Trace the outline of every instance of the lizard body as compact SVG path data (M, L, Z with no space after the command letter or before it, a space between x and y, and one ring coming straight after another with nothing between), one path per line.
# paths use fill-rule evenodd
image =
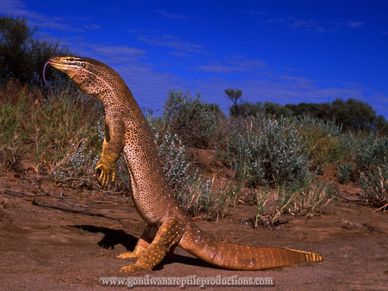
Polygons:
M214 237L200 230L183 211L174 198L163 172L149 126L133 96L123 80L113 69L98 61L88 58L67 56L50 58L49 64L68 75L78 86L81 90L90 95L97 97L103 104L105 119L105 133L101 156L96 167L99 182L104 188L115 179L115 164L123 151L131 182L133 199L137 210L148 225L133 252L125 252L117 257L122 258L137 258L134 264L122 267L121 271L128 272L151 269L161 262L167 252L177 246L181 247L192 254L209 263L225 269L246 270L255 270L281 267L303 262L318 262L324 259L318 254L285 248L259 247L235 244Z

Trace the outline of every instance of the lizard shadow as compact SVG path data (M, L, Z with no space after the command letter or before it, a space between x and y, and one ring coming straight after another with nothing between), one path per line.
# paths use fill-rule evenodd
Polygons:
M127 250L133 250L135 247L138 239L134 236L125 232L125 231L121 230L98 226L90 225L70 225L70 227L77 228L81 231L85 231L93 233L100 233L104 234L103 238L97 243L100 247L107 249L114 249L115 246L119 244L123 245Z
M129 251L133 251L136 245L138 238L122 230L108 228L99 226L89 225L69 225L69 227L76 228L82 231L85 231L93 233L101 233L105 235L97 244L101 247L107 249L113 249L116 245L120 244L125 247L125 249ZM174 263L180 263L188 265L205 267L212 268L217 268L197 258L183 255L179 254L168 253L162 263L155 267L155 270L159 270L163 269L163 265Z

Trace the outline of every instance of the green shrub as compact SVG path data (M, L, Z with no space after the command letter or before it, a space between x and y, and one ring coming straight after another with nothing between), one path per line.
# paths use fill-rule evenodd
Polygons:
M262 103L254 103L244 102L244 103L232 105L229 109L231 117L249 117L249 116L253 117L264 113L264 109L263 108Z
M354 166L350 163L342 163L337 166L337 178L340 183L343 184L351 181L355 179L352 176L354 172Z
M268 102L263 102L253 103L245 102L240 104L235 104L230 107L230 115L234 117L250 117L248 116L254 117L258 115L266 115L272 117L278 118L282 116L284 117L291 116L291 112L285 107L276 103Z
M294 116L309 116L321 119L326 121L335 120L336 124L340 125L343 130L360 131L373 131L387 122L382 118L376 115L376 113L372 107L366 103L359 100L351 99L345 100L337 99L330 103L311 103L289 104L284 107L288 108Z
M381 206L388 202L387 186L388 174L388 137L379 137L373 134L353 136L348 134L346 137L346 144L348 151L348 158L341 163L337 167L339 171L338 178L340 182L352 181L358 183L363 190L364 198L366 199L367 203L373 206Z
M194 98L188 95L184 95L180 92L171 91L165 104L163 117L167 127L171 132L177 134L186 146L201 148L207 148L213 146L221 136L220 129L225 117L218 106L219 105L202 103L198 95Z
M386 165L388 161L388 137L377 137L371 134L369 136L363 137L358 138L358 143L355 148L356 160L356 166L359 171L365 172L377 166L382 165Z
M302 184L310 177L308 156L308 152L303 142L302 137L297 129L295 122L289 119L283 118L277 120L262 118L251 118L234 122L231 127L230 132L225 151L223 155L224 160L235 170L237 178L249 186L264 185L276 185L285 184L289 185Z
M344 131L350 131L357 132L361 131L370 132L377 132L380 134L386 135L388 131L388 122L383 116L377 115L374 109L368 104L362 101L353 99L344 100L338 99L330 103L305 103L281 105L276 103L268 102L263 102L253 103L245 102L240 104L234 103L230 108L230 115L234 117L238 116L243 117L254 116L264 114L271 117L278 118L282 116L287 117L295 117L302 118L307 116L329 122L335 122Z
M367 204L377 207L382 207L388 203L388 164L378 166L374 167L368 172L362 172L360 178L360 184L363 190L366 200Z
M370 135L367 137L362 139L356 149L356 159L355 163L360 185L362 188L368 204L378 207L388 203L388 187L387 183L388 179L388 138L381 138Z
M306 116L301 118L297 119L297 127L308 149L311 168L315 170L320 171L324 169L329 165L341 160L346 150L342 147L339 139L341 134L341 127L336 125L334 121L324 121L324 120Z

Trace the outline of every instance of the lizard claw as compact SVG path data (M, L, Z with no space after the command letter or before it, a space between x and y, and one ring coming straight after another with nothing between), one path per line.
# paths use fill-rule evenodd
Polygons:
M131 265L124 266L120 268L120 272L131 273L138 273L148 270L138 265L134 264L133 264Z
M116 258L123 259L127 259L138 258L138 254L137 256L134 252L127 251L129 252L124 252L116 256Z
M95 168L96 173L97 175L97 179L99 183L103 188L107 188L110 182L114 182L116 178L116 176L115 169L101 162L99 162Z

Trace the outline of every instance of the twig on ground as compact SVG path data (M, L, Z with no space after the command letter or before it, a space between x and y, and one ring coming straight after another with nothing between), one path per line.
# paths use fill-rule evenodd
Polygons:
M374 211L375 212L381 211L382 210L388 207L388 203L386 203L386 204Z

